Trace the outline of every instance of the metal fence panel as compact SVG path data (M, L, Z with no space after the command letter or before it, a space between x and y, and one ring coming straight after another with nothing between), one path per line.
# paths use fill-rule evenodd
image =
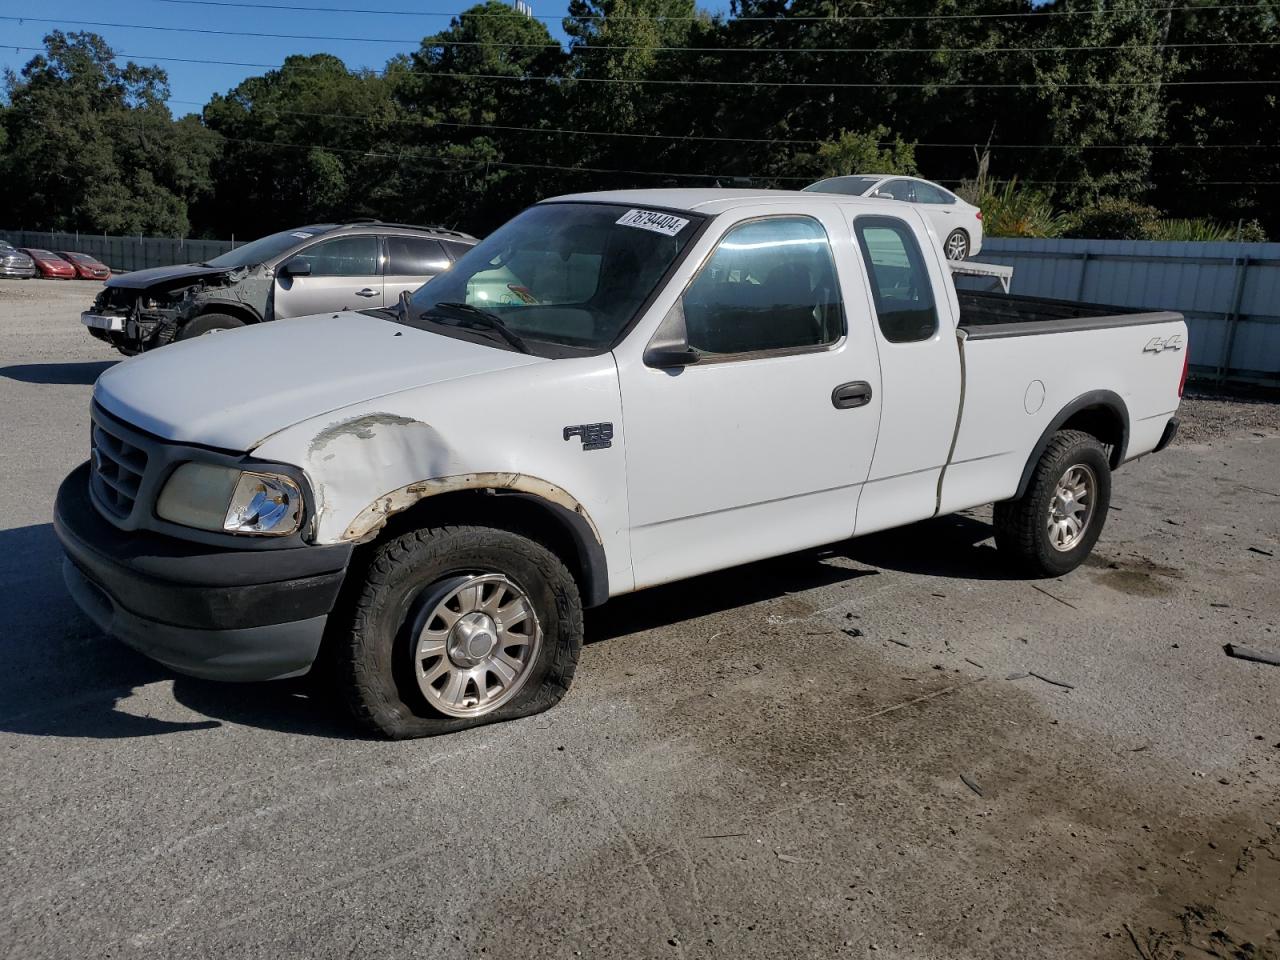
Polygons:
M1012 293L1156 310L1178 310L1188 317L1191 344L1191 362L1196 373L1225 380L1280 385L1280 243L1120 241L1116 240L987 238L976 260L1013 266Z
M97 258L117 272L122 272L175 264L205 261L233 249L234 244L230 241L76 233L56 233L20 230L0 230L0 238L16 246L85 253Z

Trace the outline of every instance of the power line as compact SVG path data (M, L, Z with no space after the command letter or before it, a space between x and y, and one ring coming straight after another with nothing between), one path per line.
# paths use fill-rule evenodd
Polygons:
M730 22L760 22L773 24L877 21L985 20L1034 17L1047 20L1065 17L1124 15L1188 11L1201 12L1257 9L1257 4L1212 5L1184 5L1147 8L1141 11L1117 9L938 14L914 15L865 15L758 17L733 17ZM512 14L410 11L395 9L328 7L299 4L246 2L242 0L152 0L156 2L195 6L285 10L315 13L334 13L438 18L505 19ZM693 16L676 17L631 15L625 16L590 15L574 18L552 15L534 15L529 18L546 21L578 20L620 22L660 22L664 23L701 22L705 17ZM864 6L871 5L862 0Z
M704 142L741 143L787 146L814 146L828 141L809 139L759 138L587 130L575 128L535 127L436 120L421 117L378 118L378 122L415 125L430 128L439 127L548 135L590 136L614 138ZM1158 150L1249 149L1280 149L1280 144L1151 144L1139 143L1075 145L1059 144L950 143L919 141L904 141L909 146L927 148L955 148L970 149L987 147L992 150L1012 149L1027 150L1069 150L1144 149ZM328 112L290 110L272 107L260 108L262 112L322 119L369 121L370 116ZM205 102L171 98L168 102L202 107ZM896 140L876 141L876 146L892 146L901 142Z
M1137 44L1053 45L990 47L742 47L646 46L645 51L709 54L859 54L882 55L917 54L967 54L1069 52L1136 50L1279 47L1279 41L1262 40ZM0 20L106 28L253 38L392 44L402 46L413 41L404 38L354 37L231 30L52 18L0 16ZM421 39L427 48L446 47L566 50L564 45L557 42L533 42L438 40ZM566 51L572 55L586 51L624 51L637 49L634 44L571 44Z
M989 47L742 47L646 46L646 51L709 54L859 54L882 55L919 54L968 54L1070 52L1136 50L1277 47L1280 41L1261 40L1139 44L1056 45ZM52 18L0 16L0 20L162 32L254 38L341 42L381 43L402 46L413 41L404 38L356 37L231 30ZM565 46L557 42L533 42L437 40L422 38L423 45L429 48L446 47L566 50ZM566 51L572 55L586 51L623 51L636 49L635 44L571 44Z
M1280 85L1280 79L1158 80L1072 82L1041 84L1032 83L880 82L718 80L647 78L622 78L588 77L573 75L528 75L482 74L447 71L406 70L411 74L444 79L493 80L511 82L545 82L559 84L583 83L682 86L772 88L861 89L871 90L892 89L985 89L1040 90L1049 87L1056 89L1133 89L1147 87L1263 87ZM167 57L126 53L113 53L114 58L133 58L163 62L178 62L211 65L249 66L283 70L283 65L278 65L223 60ZM43 52L43 48L14 46L7 49Z
M706 181L754 180L768 182L812 182L815 178L807 176L751 176L663 171L654 171L492 160L474 160L466 168L434 170L447 176L475 172L486 167L551 170L571 172L691 179ZM353 148L334 147L321 144L268 141L231 137L210 131L222 141L261 147L310 150L315 149L337 153L345 153L400 162L406 160L427 160L439 162L456 162L457 158L422 154L416 151L389 153ZM1243 186L1280 185L1278 180L1224 180L1220 181L1198 181L1199 186ZM1084 185L1094 182L1085 180L1036 180L1019 178L1018 183L1037 185ZM944 184L964 184L966 180L953 178L932 181Z

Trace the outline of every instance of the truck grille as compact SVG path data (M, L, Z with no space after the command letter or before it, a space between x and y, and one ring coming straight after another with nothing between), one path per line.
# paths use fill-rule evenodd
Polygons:
M91 435L91 489L97 501L105 510L121 519L127 518L133 510L147 466L148 456L144 450L130 444L95 418Z

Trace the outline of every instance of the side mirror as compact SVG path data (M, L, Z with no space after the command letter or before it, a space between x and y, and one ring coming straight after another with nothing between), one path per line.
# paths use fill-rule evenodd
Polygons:
M687 345L658 345L652 346L644 352L643 360L646 366L657 368L671 368L682 367L698 363L701 358L701 352Z
M301 258L294 258L284 264L281 272L292 277L303 277L311 275L312 269L311 264L308 260Z
M661 369L680 368L698 363L701 358L700 352L689 345L682 300L677 300L666 316L648 345L643 355L643 361L646 366Z

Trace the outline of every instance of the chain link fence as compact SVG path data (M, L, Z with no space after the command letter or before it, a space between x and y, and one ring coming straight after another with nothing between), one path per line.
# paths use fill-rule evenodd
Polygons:
M0 230L0 238L15 246L50 250L85 253L103 262L115 272L123 272L182 263L203 262L233 249L236 241L185 239L79 233L56 233L22 230Z

